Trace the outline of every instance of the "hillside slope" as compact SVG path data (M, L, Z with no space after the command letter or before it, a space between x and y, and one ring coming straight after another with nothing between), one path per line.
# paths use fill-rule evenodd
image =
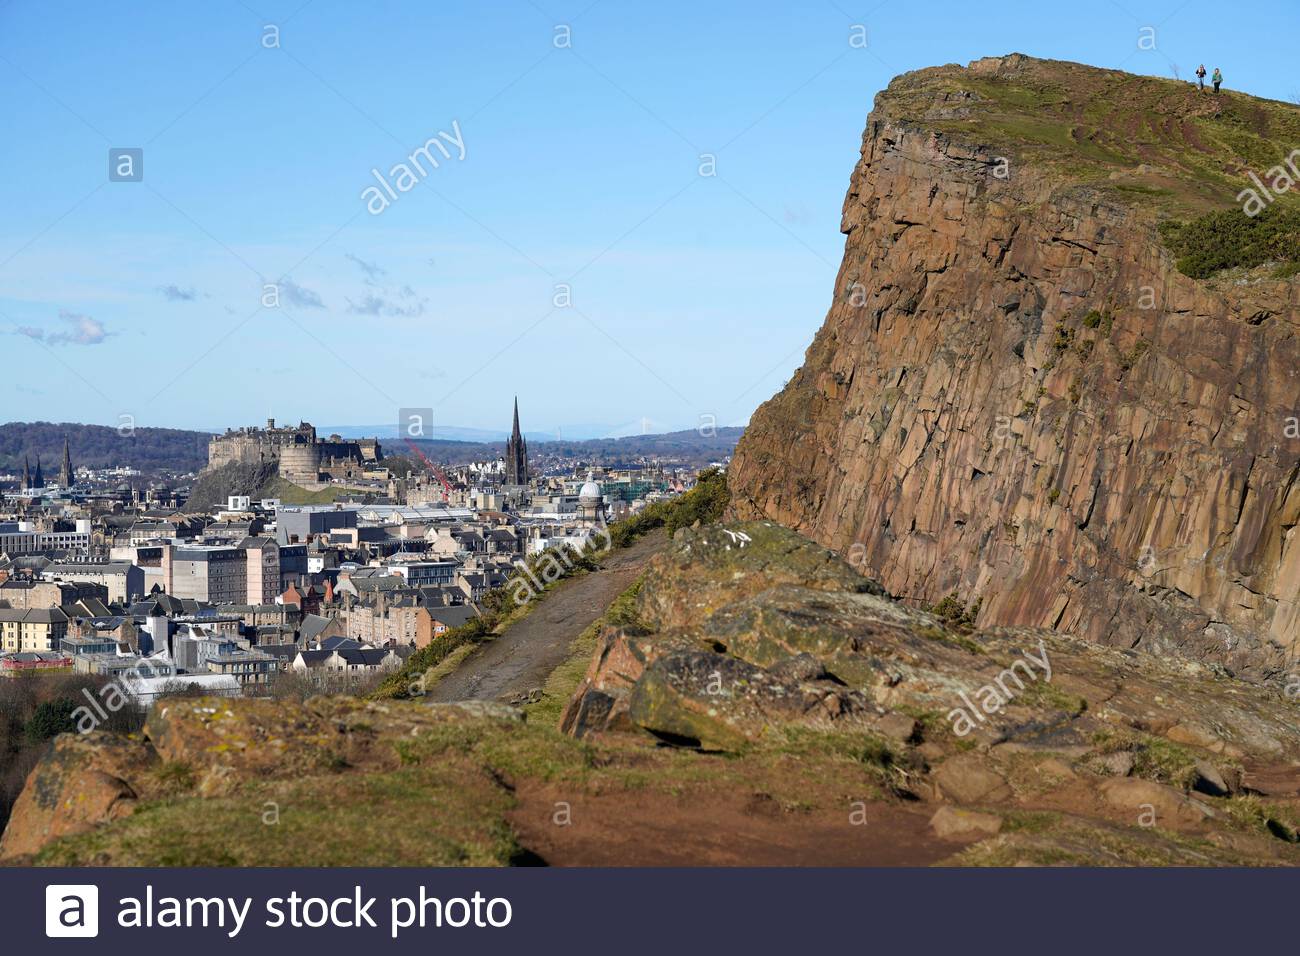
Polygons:
M197 470L207 463L209 434L202 432L163 428L137 428L132 431L123 431L112 427L71 423L27 422L8 422L0 426L0 471L21 472L25 455L35 465L36 457L40 457L45 477L50 480L56 479L66 436L74 466L98 468L128 466L146 471L159 468L180 472Z
M979 602L978 623L1045 626L1112 644L1212 659L1251 679L1280 676L1300 647L1300 443L1287 421L1300 410L1300 284L1285 263L1300 257L1300 235L1288 231L1295 191L1257 222L1242 215L1199 218L1232 207L1237 193L1300 147L1300 108L1235 94L1217 97L1183 84L1014 55L900 76L876 100L845 202L841 229L848 237L832 306L797 375L752 417L729 475L736 516L772 518L832 547L905 600L932 603L954 592L961 605ZM1161 222L1185 221L1241 265L1200 280L1184 275L1160 235ZM1248 250L1240 232L1271 229L1269 243Z

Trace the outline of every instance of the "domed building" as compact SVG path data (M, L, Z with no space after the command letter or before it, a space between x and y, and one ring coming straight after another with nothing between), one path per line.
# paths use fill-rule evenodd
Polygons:
M605 522L606 517L603 492L599 484L595 481L593 472L589 471L586 482L582 485L579 491L579 511L581 519L584 523L600 524Z

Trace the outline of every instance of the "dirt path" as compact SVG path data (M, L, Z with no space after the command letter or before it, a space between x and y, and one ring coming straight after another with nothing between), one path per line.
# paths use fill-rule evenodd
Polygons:
M572 641L605 611L614 598L633 583L647 559L663 547L667 540L662 531L645 536L630 547L610 555L601 570L567 581L545 596L537 608L506 631L469 654L458 668L431 688L427 698L431 703L473 699L492 700L524 693L543 684L553 669L567 658Z
M928 866L962 850L969 842L938 839L927 823L935 807L871 801L861 806L859 825L849 825L848 805L841 811L786 812L760 794L695 790L678 798L657 792L619 791L597 794L573 793L546 786L528 785L517 790L518 806L507 815L522 845L549 866Z

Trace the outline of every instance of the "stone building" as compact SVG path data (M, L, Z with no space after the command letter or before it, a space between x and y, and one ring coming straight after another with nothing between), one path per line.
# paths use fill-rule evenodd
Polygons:
M359 478L364 470L382 460L382 449L377 438L346 440L336 434L320 439L311 423L301 422L296 426L277 426L274 419L269 419L265 428L245 427L212 437L209 442L209 468L216 468L232 462L256 463L276 462L280 476L295 483L310 484L325 478Z
M0 650L7 652L22 652L26 651L47 652L58 651L68 628L68 616L60 609L55 607L35 609L0 608Z

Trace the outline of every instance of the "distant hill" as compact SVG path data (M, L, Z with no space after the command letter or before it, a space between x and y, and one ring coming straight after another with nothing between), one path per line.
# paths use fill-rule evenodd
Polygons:
M680 456L702 465L731 454L745 430L739 427L719 427L707 436L694 429L660 434L595 439L583 441L553 441L530 443L530 452L545 454L561 454L572 457L589 458L607 464L615 464L621 461L631 461L643 456Z
M206 465L209 434L204 432L163 428L137 428L129 435L111 427L70 423L10 422L0 426L0 472L21 473L25 454L32 460L33 469L38 454L47 480L57 478L66 436L74 467L103 467L128 466L147 471L163 468L178 471L196 470Z
M530 442L568 442L640 436L647 433L664 434L666 429L661 423L643 418L621 424L605 423L565 423L559 430L523 429L523 435ZM480 444L503 442L510 436L507 428L494 429L435 424L425 426L425 434L430 440ZM317 433L323 437L334 433L349 439L376 437L385 442L399 440L403 437L396 424L365 425L317 425Z
M632 463L642 457L655 456L680 458L691 464L702 466L731 454L744 431L738 427L720 427L707 436L694 429L663 434L581 440L542 441L528 440L529 457L562 456L612 466ZM504 442L473 443L433 440L412 442L421 453L438 462L455 464L498 457L503 454ZM384 444L385 454L412 456L407 442L391 441Z

